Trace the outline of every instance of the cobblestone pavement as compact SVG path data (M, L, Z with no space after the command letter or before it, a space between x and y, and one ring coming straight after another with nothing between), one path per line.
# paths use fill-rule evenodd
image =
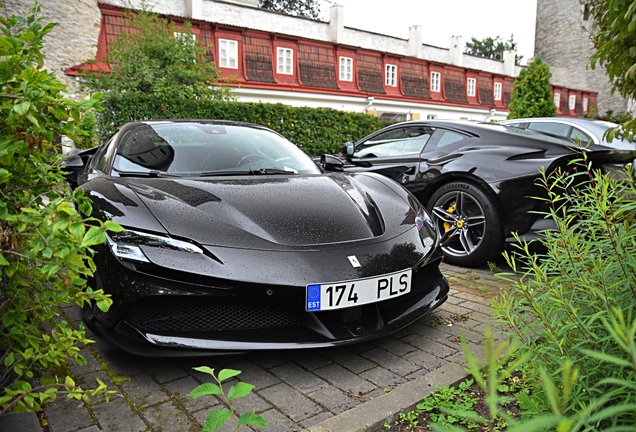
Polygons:
M389 398L402 387L410 390L400 392L411 399L418 386L438 386L436 371L449 371L448 366L456 367L448 378L453 382L463 377L461 345L458 337L463 333L473 348L479 348L487 327L493 320L489 315L490 299L507 286L486 268L468 269L442 264L442 271L450 282L451 290L448 301L435 312L391 336L366 343L339 348L312 350L263 352L232 356L188 359L139 358L121 352L96 335L88 334L96 342L81 351L88 361L86 365L70 367L73 378L85 387L94 387L98 377L119 393L108 402L93 398L90 404L62 398L44 408L50 432L149 431L200 431L210 410L221 407L219 400L212 396L192 399L186 395L201 383L210 381L210 377L192 370L197 366L208 366L216 369L230 368L242 371L238 379L256 386L252 394L235 401L235 409L240 413L249 411L261 414L268 422L266 431L296 431L307 429L322 431L364 430L363 426L338 426L339 419L354 418L353 413L368 417L367 412L355 410L374 400L382 407L392 406ZM63 311L75 325L80 321L79 308L70 306ZM229 420L220 431L237 430Z

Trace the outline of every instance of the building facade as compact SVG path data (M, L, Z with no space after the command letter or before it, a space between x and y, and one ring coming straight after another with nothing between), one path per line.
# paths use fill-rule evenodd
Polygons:
M558 86L564 86L587 90L592 90L598 92L597 108L599 114L604 114L610 110L614 112L629 112L632 108L630 103L624 98L617 94L611 94L611 83L603 67L598 65L595 69L588 68L589 60L594 51L594 47L590 38L593 22L587 8L587 0L537 0L537 11L535 41L535 56L539 57L549 66L552 73L552 83Z
M462 37L452 38L448 49L423 44L421 26L410 27L408 40L345 27L343 6L331 7L329 22L294 17L257 8L258 0L146 0L146 8L165 16L179 25L188 21L194 34L207 48L207 54L223 75L235 77L233 92L238 100L252 102L275 102L299 106L322 107L353 111L367 111L392 120L426 119L431 118L494 121L506 118L514 80L522 68L514 64L515 52L507 52L502 62L464 54ZM96 59L105 65L109 44L128 26L124 7L141 9L141 0L44 0L41 10L46 20L60 23L50 35L45 48L46 66L68 85L72 96L77 94L76 82L89 66L87 61ZM558 97L559 116L577 116L584 114L596 105L595 91L556 85L553 90ZM20 13L26 8L25 0L7 0L8 13Z

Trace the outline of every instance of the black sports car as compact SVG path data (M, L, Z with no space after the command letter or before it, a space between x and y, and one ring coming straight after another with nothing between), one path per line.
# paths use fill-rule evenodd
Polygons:
M107 314L88 304L83 311L86 322L114 344L129 352L141 355L205 355L249 350L323 347L369 340L394 332L423 316L446 300L449 286L437 267L440 261L439 234L427 212L409 192L391 180L375 173L325 173L308 156L280 135L264 127L244 123L198 120L133 122L121 127L106 143L68 159L66 165L70 185L82 188L93 203L93 217L118 222L126 231L109 234L108 244L98 248L95 260L98 269L90 285L112 295L113 304Z
M581 157L581 151L585 151L590 162L602 169L614 169L634 160L635 151L610 149L592 144L583 150L571 142L521 129L488 123L441 121L412 121L392 125L374 133L355 143L347 143L341 156L328 156L323 159L329 170L355 172L377 172L393 179L410 190L429 211L442 234L442 250L447 263L465 266L476 266L498 258L503 250L505 241L514 241L513 232L528 240L536 238L540 231L551 227L553 223L532 212L543 210L541 201L530 197L546 196L546 192L536 184L541 166L549 173L560 167L568 172L577 169L567 164L572 160Z

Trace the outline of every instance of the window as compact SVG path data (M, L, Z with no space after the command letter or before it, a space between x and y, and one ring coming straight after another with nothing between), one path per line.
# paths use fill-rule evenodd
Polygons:
M387 64L386 66L385 85L393 87L397 86L397 66L392 64Z
M468 78L467 83L467 96L474 97L476 93L476 79L474 78Z
M494 85L494 100L499 101L502 99L502 84L499 82L495 82Z
M551 135L559 137L568 138L570 131L570 127L568 124L564 124L552 122L530 122L528 129Z
M344 57L340 56L340 71L339 76L341 81L353 81L353 59L349 57Z
M576 106L576 95L570 95L569 97L569 101L568 105L570 110L574 110Z
M431 72L431 79L430 90L433 92L439 92L440 90L441 74L438 72Z
M436 129L428 126L417 126L413 127L399 127L381 133L358 145L353 157L394 157L409 154L419 154L423 149L429 139Z
M277 73L282 74L289 75L293 75L293 50L289 48L285 48L277 47Z
M427 120L434 120L438 118L438 116L434 114L427 114Z
M554 102L558 109L560 106L560 93L554 93Z
M237 69L238 67L238 42L234 40L219 39L219 67Z
M587 112L588 110L588 98L584 97L582 100L582 106L583 112Z
M407 119L407 114L402 113L382 112L383 113L378 113L378 117L384 120L396 122L406 121Z
M593 142L592 138L588 135L582 131L576 128L572 128L572 132L570 134L570 140L578 144L587 145Z

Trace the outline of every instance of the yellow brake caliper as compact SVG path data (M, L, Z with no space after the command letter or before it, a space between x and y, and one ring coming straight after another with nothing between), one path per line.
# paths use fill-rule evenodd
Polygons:
M446 211L451 214L455 212L456 208L456 203L454 203L449 207L448 207ZM446 232L452 228L452 224L448 222L444 222L444 232Z

